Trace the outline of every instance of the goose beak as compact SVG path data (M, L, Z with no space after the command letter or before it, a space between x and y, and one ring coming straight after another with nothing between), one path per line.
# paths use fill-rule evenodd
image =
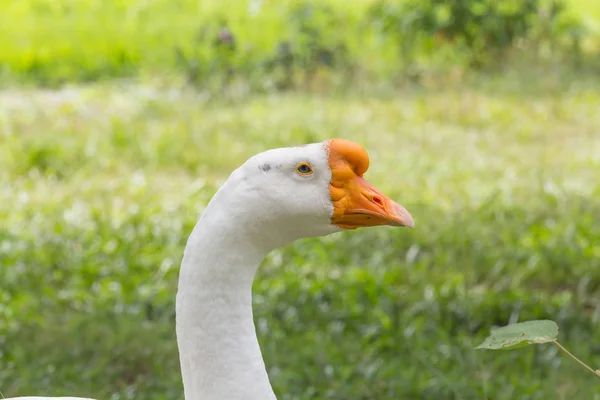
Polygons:
M381 225L414 227L414 221L412 216L405 208L393 201L370 184L363 177L369 166L369 158L366 150L359 145L348 140L337 138L327 142L329 164L332 174L330 186L330 194L334 209L332 216L332 223L344 229L353 229L361 227L377 226Z
M334 202L334 213L332 217L332 223L344 229L353 229L361 227L380 226L380 225L414 227L414 220L410 213L402 206L392 200L374 187L362 177L356 176L353 181L347 182L344 189L341 189L346 193L336 202Z

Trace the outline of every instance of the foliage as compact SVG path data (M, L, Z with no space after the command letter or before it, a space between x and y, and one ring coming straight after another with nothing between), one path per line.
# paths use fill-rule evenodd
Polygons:
M407 207L417 219L417 230L372 229L304 240L272 253L261 268L254 289L255 320L272 382L281 399L472 399L599 399L595 379L581 374L579 365L557 356L557 347L543 346L492 356L471 349L489 333L489 327L535 318L553 318L560 324L563 343L594 365L600 365L598 324L600 316L599 180L600 87L596 78L528 69L518 76L508 74L435 90L406 88L401 92L318 96L302 94L252 96L244 101L206 100L193 91L109 82L54 91L33 88L0 92L0 389L5 394L91 395L101 399L181 399L181 385L173 323L178 266L185 241L208 199L236 165L262 149L341 136L363 143L373 159L367 178Z
M176 48L180 63L190 82L203 87L212 87L217 89L237 79L248 79L256 84L281 89L289 89L310 84L320 70L342 69L349 64L347 49L340 31L344 23L343 15L327 4L304 2L297 2L285 9L284 18L286 28L274 43L273 47L261 60L257 59L247 45L243 47L239 44L241 35L234 32L225 20L217 24L210 22L202 26L188 56L183 48ZM333 36L331 31L334 25L339 31Z
M491 333L476 349L489 349L493 350L504 349L512 349L526 346L530 344L541 344L553 342L557 339L559 330L557 325L554 321L546 320L537 320L513 324L494 329Z
M6 86L19 82L55 85L71 81L91 81L125 76L182 73L193 83L201 87L219 90L224 87L243 83L253 89L321 88L336 82L349 83L358 75L389 82L410 73L410 68L441 70L506 60L506 51L526 43L527 54L538 54L550 44L550 57L556 59L565 54L569 60L583 58L583 42L591 40L598 44L598 37L583 22L584 16L571 11L587 0L571 0L570 8L565 8L561 0L426 0L343 2L333 0L313 1L237 0L218 5L208 0L168 0L78 1L21 0L0 2L0 41L4 44L0 56L0 77Z
M493 330L491 333L476 349L488 349L492 350L507 349L512 349L526 346L532 344L540 344L553 343L566 354L590 372L596 377L600 378L600 370L595 370L576 357L560 344L557 339L559 330L558 326L554 321L546 320L535 320L512 324Z
M532 39L544 39L552 42L576 31L579 25L573 18L568 18L563 0L476 0L472 1L456 0L410 0L399 2L380 0L370 10L372 19L378 22L382 32L393 36L402 47L402 54L410 62L425 49L434 53L441 43L449 43L468 51L468 56L472 62L498 61L499 57L517 42L523 43Z
M288 34L286 39L279 41L273 56L265 64L267 72L272 73L279 69L281 77L277 83L277 87L285 89L298 86L295 82L298 75L304 74L304 86L308 85L319 71L324 69L345 68L350 62L348 58L348 49L344 37L349 31L345 29L346 21L344 14L329 5L315 2L300 2L291 7L287 17ZM333 26L336 30L335 35L332 31Z

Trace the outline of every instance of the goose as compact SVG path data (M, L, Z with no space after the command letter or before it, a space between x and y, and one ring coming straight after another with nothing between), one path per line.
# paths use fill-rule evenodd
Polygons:
M176 331L185 400L276 400L260 350L253 319L252 302L252 284L259 265L270 251L302 238L323 236L345 230L383 225L414 227L414 221L410 213L370 184L363 176L369 166L369 158L365 149L357 143L344 139L337 138L302 146L267 150L250 158L230 175L209 202L188 239L183 255L176 298ZM12 400L42 400L50 397L20 397ZM65 400L84 400L80 398L59 398Z

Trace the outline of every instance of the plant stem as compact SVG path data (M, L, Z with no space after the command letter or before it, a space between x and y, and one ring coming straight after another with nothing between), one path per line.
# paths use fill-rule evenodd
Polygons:
M593 369L582 361L580 360L565 348L557 341L556 340L551 343L553 343L568 355L581 365L587 369L591 372L597 377L600 378L600 372L597 371Z

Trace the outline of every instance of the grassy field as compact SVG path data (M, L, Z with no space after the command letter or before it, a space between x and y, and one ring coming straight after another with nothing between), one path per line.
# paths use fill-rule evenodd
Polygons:
M30 394L95 396L100 399L182 399L174 326L174 299L179 264L185 240L208 199L233 168L254 153L267 148L311 142L337 136L357 140L369 150L373 162L367 177L411 210L418 224L415 230L376 229L338 234L322 239L300 241L269 255L255 283L255 318L272 382L280 399L600 399L599 382L551 346L496 353L472 351L493 326L534 318L553 318L561 325L561 342L592 366L600 367L600 244L600 182L597 175L600 168L600 84L594 78L555 76L548 70L535 88L530 78L509 76L431 90L408 88L392 94L325 96L302 94L252 96L244 101L207 101L196 92L171 86L110 83L69 87L60 90L16 89L0 92L0 388L5 396Z
M600 399L600 382L550 345L498 353L473 351L492 327L530 319L550 318L559 322L561 343L591 365L600 369L600 87L597 59L600 31L600 8L596 0L569 0L570 15L582 20L587 30L581 42L582 53L570 52L567 39L566 53L544 53L549 47L517 49L516 57L499 60L487 73L473 73L464 49L449 43L423 42L416 73L404 70L398 41L364 27L364 17L371 2L323 1L339 14L290 12L293 1L99 0L0 0L0 261L0 390L5 397L28 394L93 396L99 399L182 399L182 391L174 329L174 302L179 265L185 241L208 200L235 167L261 150L342 137L364 144L372 158L368 179L410 210L418 223L415 231L378 228L301 241L272 253L261 268L254 287L255 320L272 383L281 400L336 399L481 399L491 400ZM262 83L282 78L262 70L285 41L306 46L298 32L312 28L319 45L347 45L343 66L327 75L316 74L309 87L273 94L273 83L251 92L236 80L230 85L189 84L190 67L178 64L177 49L217 72L232 69L249 81L259 74ZM200 35L202 25L218 29L225 20L239 46L231 53Z
M233 31L238 45L238 53L231 62L241 68L257 68L259 63L273 56L278 42L295 34L288 15L292 1L281 2L272 0L262 1L239 0L216 4L209 0L150 1L130 0L109 1L95 0L65 0L58 2L46 0L28 0L18 2L0 1L0 37L3 43L3 50L0 54L0 74L4 83L19 82L42 82L50 84L72 81L87 81L115 77L170 71L186 71L178 62L177 51L196 56L199 64L209 63L215 52L210 39L203 39L201 33L206 28L217 29L226 23ZM371 2L357 2L350 6L337 7L344 22L335 34L344 36L351 27L356 26L360 16ZM371 46L366 56L389 59L389 43L388 52L381 51L381 46ZM328 0L327 4L341 4L336 0ZM356 42L358 36L356 32L351 39Z
M295 58L295 75L306 74L306 58L314 61L320 58L323 69L366 77L372 80L389 80L397 78L406 66L409 76L422 69L443 74L468 64L473 51L435 37L430 31L412 37L408 32L382 32L383 25L413 25L416 20L401 19L405 12L397 11L398 15L371 15L375 0L347 2L327 0L311 3L298 0L232 0L224 3L207 0L85 0L23 0L17 1L1 0L0 5L0 85L10 87L19 84L56 86L68 82L86 82L124 77L170 73L192 75L197 83L206 86L206 79L221 75L228 70L260 87L269 86L286 74L286 53L282 49L289 48ZM600 9L595 0L564 0L569 6L567 14L547 22L542 17L548 10L522 17L522 23L535 25L535 32L548 32L534 41L554 40L553 48L558 48L557 43L572 41L572 31L578 31L582 48L596 55L600 41ZM235 49L225 50L214 42L221 27L226 27L234 37ZM542 46L524 49L527 54L547 53L550 47ZM506 21L490 17L488 28L511 24ZM583 23L581 27L567 27L568 15ZM568 55L578 52L571 45L561 49ZM493 65L504 62L506 58L496 56L491 60ZM477 32L479 36L487 36L492 32L484 29ZM271 68L278 70L270 75L264 71ZM441 6L436 15L446 12Z

